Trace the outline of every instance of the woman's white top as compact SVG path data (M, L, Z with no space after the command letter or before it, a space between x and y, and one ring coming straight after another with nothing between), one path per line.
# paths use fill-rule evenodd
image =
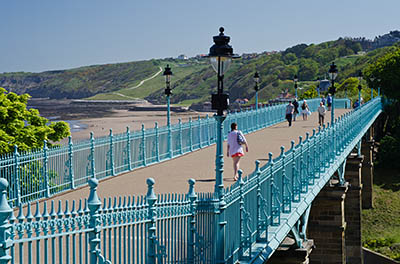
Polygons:
M244 136L241 131L236 130L229 132L227 139L227 143L229 146L229 156L231 156L237 153L241 153L244 154L243 148L242 145L239 144L237 138L238 140L238 133L241 133L242 136L245 141L247 142Z

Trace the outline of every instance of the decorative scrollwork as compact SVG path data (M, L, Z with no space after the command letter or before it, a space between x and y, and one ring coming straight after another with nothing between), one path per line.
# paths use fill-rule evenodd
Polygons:
M112 262L108 260L106 260L104 256L100 253L100 250L97 250L96 253L97 256L99 261L98 263L101 264L112 264Z
M210 247L211 246L211 242L209 241L207 242L204 237L205 236L201 236L195 229L195 244L194 242L195 250L195 259L199 257L201 261L205 263L206 261L205 256L206 258L206 249Z
M244 250L245 251L249 250L249 256L251 256L251 247L252 243L251 240L251 236L252 232L251 231L250 224L252 220L250 214L250 213L243 209L244 217L245 228L247 231L247 235L243 235L241 238L241 243L240 241L241 246Z
M159 262L160 263L162 263L162 258L166 258L167 256L166 251L166 247L165 245L161 245L158 239L155 237L154 239L156 247L156 253L155 255Z

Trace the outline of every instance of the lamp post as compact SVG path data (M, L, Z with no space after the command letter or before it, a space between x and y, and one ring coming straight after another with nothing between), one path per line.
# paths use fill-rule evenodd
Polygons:
M216 120L217 124L216 152L215 169L216 173L215 190L215 197L218 203L218 214L216 214L216 218L217 224L215 230L216 238L214 241L214 246L216 249L216 263L225 263L225 246L226 242L225 231L225 226L226 222L225 215L226 202L224 200L224 195L223 190L224 186L223 181L223 166L224 162L223 157L223 138L222 134L223 130L223 122L226 117L223 111L228 109L229 101L228 95L223 93L223 80L224 74L228 69L231 63L232 58L235 58L239 56L233 54L233 48L229 45L230 37L224 35L224 27L219 27L220 34L213 37L214 44L210 49L209 55L211 64L217 75L217 94L212 94L211 100L212 108L213 110L217 110L217 112L214 116Z
M170 86L170 84L172 73L171 69L167 63L167 66L163 74L165 76L166 86L165 93L167 100L167 117L168 137L168 145L169 157L172 158L172 133L171 129L170 112L170 95L172 94Z
M359 81L358 88L359 92L358 96L359 104L359 108L361 108L361 92L362 88L361 83L363 76L362 78L362 73L360 70L358 77Z
M298 76L296 75L294 75L294 80L293 78L294 83L295 93L295 98L297 98L297 91L298 85L297 84L298 80Z
M223 138L222 134L223 130L223 122L226 117L224 114L224 110L228 110L229 100L228 94L223 93L223 80L224 74L228 69L233 58L237 58L240 56L233 54L233 48L229 45L230 37L224 35L224 27L219 27L220 34L213 37L214 45L210 47L210 51L208 56L210 59L211 64L217 75L217 94L212 94L212 109L218 111L214 116L217 122L217 131L216 154L215 168L216 173L215 192L220 200L223 196L223 187L224 189L223 180Z
M318 98L320 98L320 79L318 79L317 87L316 87L318 95Z
M331 80L331 86L329 89L329 93L331 94L332 98L331 115L331 124L335 123L334 122L334 95L336 91L336 90L334 86L334 82L337 76L338 72L336 65L335 65L333 61L328 72L329 76Z
M373 85L375 78L376 77L372 76L369 78L371 82L371 88L370 86L371 90L371 101L373 98Z
M377 87L378 89L377 94L378 92L378 97L381 96L380 93L380 89L379 84L381 80L382 79L377 79L376 82L377 80L378 87Z
M254 78L255 86L254 88L256 93L255 96L255 108L257 112L258 109L258 99L259 83L260 80L259 73L256 71L253 78Z

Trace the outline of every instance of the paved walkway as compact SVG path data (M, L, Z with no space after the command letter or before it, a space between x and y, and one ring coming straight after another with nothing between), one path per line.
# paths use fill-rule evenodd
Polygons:
M107 179L101 180L98 189L98 193L101 200L105 197L124 196L145 194L147 189L146 179L150 177L155 178L155 193L186 193L188 189L188 179L193 177L196 181L195 190L198 192L211 192L214 190L215 178L215 157L216 147L214 145L171 160L156 164L127 173ZM277 157L280 153L280 148L283 144L286 150L290 147L290 141L294 139L297 145L299 136L305 137L305 132L310 132L310 136L313 129L318 129L317 113L314 113L304 122L300 116L289 128L287 122L280 123L253 133L246 135L249 145L249 151L241 160L241 168L246 175L253 171L255 167L255 160L260 159L262 165L267 162L269 152L273 152L273 157ZM76 190L67 192L50 198L56 200L75 200L87 198L89 193L88 187L82 187ZM224 170L224 183L227 187L233 183L233 173L232 160L226 156L226 143L224 143L224 159L225 163ZM335 113L337 117L349 110L337 109ZM330 120L330 112L327 112L327 119Z

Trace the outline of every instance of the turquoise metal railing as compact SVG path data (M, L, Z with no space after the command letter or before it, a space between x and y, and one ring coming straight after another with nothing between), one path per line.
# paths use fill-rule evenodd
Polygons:
M91 177L99 179L120 174L141 167L162 161L214 144L216 139L216 120L208 117L200 118L184 123L180 122L169 127L165 126L159 128L157 122L154 128L145 129L143 125L141 130L131 132L128 127L126 133L114 135L111 129L109 136L97 138L91 133L90 139L75 143L70 138L68 144L49 149L45 143L44 148L27 152L20 152L16 147L14 152L0 157L0 177L7 179L10 184L9 200L15 205L42 198L86 184ZM257 110L253 109L236 113L230 113L227 117L224 124L224 136L228 135L230 122L236 122L245 134L284 121L285 105L275 105L268 107L264 107ZM319 103L319 99L307 100L311 111L315 111ZM346 99L335 100L337 107L344 107ZM170 134L172 138L172 144L168 144Z
M7 188L11 192L6 179L0 179L0 263L90 263L196 263L233 263L239 260L244 263L253 263L261 254L265 260L271 255L305 212L309 209L314 198L343 163L381 112L382 106L380 98L376 98L359 108L343 115L333 124L307 135L305 139L300 137L297 145L292 141L291 147L287 152L282 146L280 155L274 159L269 153L269 161L262 166L257 160L254 172L244 177L240 171L240 178L236 184L225 189L221 199L208 192L196 194L194 189L195 181L189 179L189 190L186 195L178 194L154 195L154 180L147 179L148 191L146 196L103 199L103 204L97 195L98 180L92 177L88 180L90 188L89 198L83 202L55 206L53 200L49 209L45 202L41 209L38 203L33 211L29 202L26 211L20 206L18 216L14 214L7 201Z

